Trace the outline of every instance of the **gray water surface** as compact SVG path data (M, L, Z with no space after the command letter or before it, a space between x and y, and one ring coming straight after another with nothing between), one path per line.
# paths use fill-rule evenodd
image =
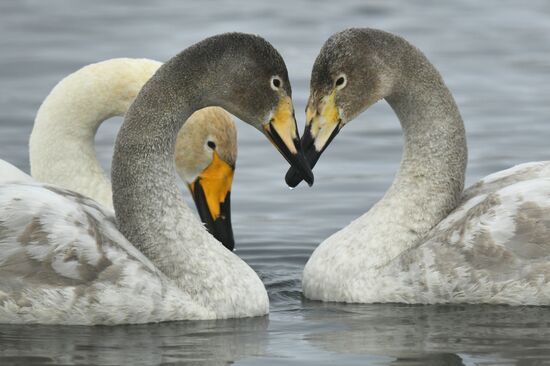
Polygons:
M147 365L151 364L242 365L539 365L550 364L550 309L542 307L466 306L347 305L303 300L300 282L302 268L317 244L371 207L388 187L399 164L402 140L398 121L386 103L379 103L343 129L315 169L316 182L313 188L286 189L283 178L288 166L266 139L249 126L239 122L239 160L232 194L233 220L238 252L261 276L271 297L271 315L263 318L107 327L76 327L0 325L0 365L84 364L107 365ZM550 160L550 1L463 0L451 2L431 1L254 1L114 1L2 0L0 4L0 157L28 171L28 140L35 114L42 100L61 78L87 64L115 57L145 57L164 61L195 42L217 33L234 30L261 34L276 46L284 57L289 70L297 116L302 129L311 67L321 45L334 32L352 26L370 26L398 33L423 50L441 72L456 99L465 121L469 144L468 185L490 173L525 161ZM114 138L121 120L114 119L101 126L97 139L97 152L104 167L109 168Z

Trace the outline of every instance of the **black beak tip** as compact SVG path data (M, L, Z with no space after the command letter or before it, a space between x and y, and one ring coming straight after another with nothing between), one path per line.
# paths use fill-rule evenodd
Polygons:
M221 242L228 250L233 251L234 251L235 245L234 236L233 238L233 233L228 233L226 232L227 228L225 227L219 228L218 226L217 230L218 230L214 236L217 240ZM226 226L228 225L224 225L222 226Z
M314 176L312 171L305 157L302 152L303 151L298 151L296 158L296 170L297 182L293 186L289 184L289 186L294 187L298 184L300 178L306 181L310 187L314 184ZM290 183L294 183L294 179L293 181ZM286 181L286 175L285 178ZM287 183L288 185L288 180Z
M229 250L234 251L235 246L235 242L233 234L231 222L230 218L224 217L220 217L206 225L209 232Z
M285 176L285 181L287 185L291 188L294 188L299 185L299 184L302 180L302 176L295 168L291 166L287 172Z
M295 139L294 144L297 152L295 156L295 164L291 164L291 169L295 167L294 171L296 171L297 179L302 179L306 181L311 188L314 182L314 175L311 168L309 163L302 149L301 144L299 139ZM290 187L295 187L299 182L293 185L289 184ZM287 177L285 175L285 181L288 183Z
M304 179L307 183L309 187L313 186L314 182L314 177L310 169L309 174Z
M312 186L314 182L314 176L310 166L305 157L301 149L300 139L296 137L293 142L295 148L295 152L291 152L279 135L276 130L271 128L264 131L267 136L291 166L295 168L307 183Z
M199 215L207 230L230 251L233 251L235 247L235 242L232 228L231 219L230 190L227 194L222 204L221 202L220 211L221 215L214 220L208 206L206 197L202 185L200 184L200 180L196 180L194 184L193 196Z

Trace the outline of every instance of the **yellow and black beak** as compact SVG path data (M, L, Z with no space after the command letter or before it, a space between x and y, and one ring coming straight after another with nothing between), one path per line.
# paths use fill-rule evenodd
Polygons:
M282 96L279 103L270 120L263 128L265 134L272 143L291 165L291 169L295 169L311 187L314 181L314 177L310 167L305 158L302 152L291 100L289 96Z
M233 251L235 245L231 220L230 194L234 173L234 167L230 165L219 157L216 151L214 151L212 163L191 183L188 185L197 208L200 217L209 232L228 249Z
M317 108L309 104L306 111L306 126L301 141L301 146L310 167L313 168L316 164L321 155L343 127L341 115L335 103L335 90L331 94L323 98L320 104ZM284 178L289 187L296 187L304 178L299 170L291 167Z

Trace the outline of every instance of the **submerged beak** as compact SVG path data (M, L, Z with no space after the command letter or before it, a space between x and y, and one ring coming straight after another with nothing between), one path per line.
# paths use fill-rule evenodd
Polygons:
M193 197L195 203L200 217L209 232L228 249L233 251L235 245L234 241L231 220L230 195L234 172L234 168L220 158L218 154L214 150L212 163L199 175L195 181L189 184L189 188Z
M311 104L307 106L306 117L306 126L301 141L301 146L310 167L314 167L321 155L341 129L343 125L339 110L336 106L335 101L335 91L321 100L320 108L314 108ZM284 178L289 187L296 187L304 178L299 170L291 167Z
M272 143L291 165L291 169L296 170L305 181L311 186L314 181L314 177L310 167L305 158L302 152L298 133L292 105L290 98L286 96L283 96L272 117L268 123L263 126L264 133Z

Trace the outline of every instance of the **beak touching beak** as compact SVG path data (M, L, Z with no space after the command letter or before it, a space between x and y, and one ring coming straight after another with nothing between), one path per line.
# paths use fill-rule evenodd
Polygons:
M230 165L221 159L218 154L214 150L212 163L191 183L188 185L197 208L200 217L209 232L229 250L233 251L235 246L232 228L231 219L230 196L234 172L234 167Z
M264 133L271 142L290 164L292 169L296 170L300 175L310 186L313 185L314 179L313 173L302 152L291 100L289 96L283 96L273 114L269 122L263 126Z
M301 141L301 146L310 167L314 167L321 155L341 129L343 125L339 110L335 103L335 94L334 90L331 94L322 99L320 106L316 108L309 104L306 111L306 126ZM299 170L291 167L284 178L289 187L296 187L304 178Z

